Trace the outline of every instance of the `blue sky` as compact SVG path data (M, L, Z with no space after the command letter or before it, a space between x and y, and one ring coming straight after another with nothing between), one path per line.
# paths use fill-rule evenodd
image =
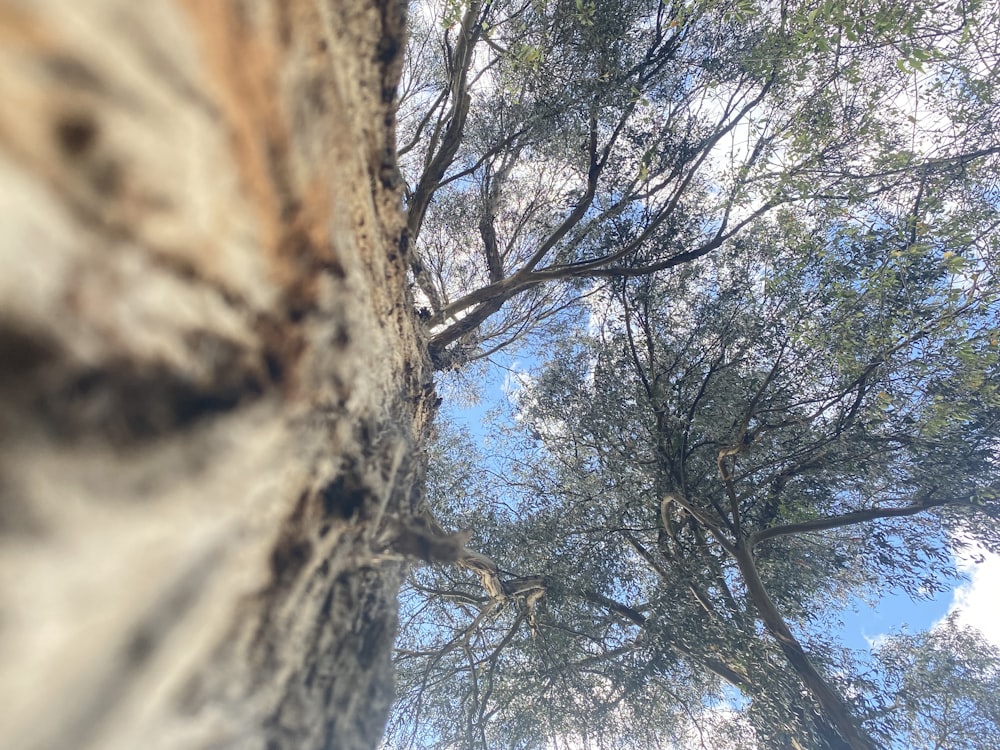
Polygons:
M840 636L844 645L853 649L866 649L884 635L900 630L904 625L909 632L916 632L928 629L948 613L953 597L953 592L949 591L940 594L930 600L922 601L913 601L904 593L895 593L883 599L876 608L872 608L864 602L858 601L855 606L855 611L845 611L842 617L844 623L840 631Z

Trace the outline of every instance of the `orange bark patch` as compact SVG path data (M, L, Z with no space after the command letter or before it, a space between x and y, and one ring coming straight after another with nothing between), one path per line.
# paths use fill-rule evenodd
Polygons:
M293 139L311 136L297 132L283 106L304 74L305 57L314 65L323 47L315 38L321 36L322 22L314 3L296 0L281 3L241 2L237 0L180 0L198 38L210 84L230 131L234 159L261 227L261 244L272 260L277 283L286 290L289 309L294 318L311 308L317 272L324 270L343 277L344 271L331 245L329 221L332 201L327 164L304 163Z
M219 0L178 0L180 7L188 14L199 42L212 89L231 132L234 159L260 223L262 246L271 253L278 247L282 233L282 204L289 202L287 178L283 173L289 135L280 106L278 75L281 69L281 58L273 22L261 17L250 7L263 5Z
M6 2L0 6L0 44L52 50L57 48L57 40L43 21L35 14L15 5Z

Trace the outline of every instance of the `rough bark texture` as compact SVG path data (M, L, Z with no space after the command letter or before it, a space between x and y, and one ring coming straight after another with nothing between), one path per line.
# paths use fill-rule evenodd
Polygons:
M393 156L392 101L402 43L402 6L393 0L0 0L0 512L0 746L11 750L177 748L362 748L376 744L391 697L390 653L400 564L387 541L411 511L422 471L418 448L433 405L425 349L412 317L403 259L396 255L401 224Z

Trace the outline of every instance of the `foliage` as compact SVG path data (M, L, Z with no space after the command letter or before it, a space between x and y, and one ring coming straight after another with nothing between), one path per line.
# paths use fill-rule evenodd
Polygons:
M1000 127L994 94L998 65L991 2L756 2L752 0L501 0L438 4L430 0L413 5L411 42L400 106L399 137L408 213L406 244L419 297L431 328L431 351L439 367L455 366L546 328L566 305L606 280L677 266L720 248L782 205L867 214L880 204L914 200L917 217L942 213L948 205L925 198L921 187L996 166Z
M542 362L497 424L485 451L442 419L429 462L428 503L443 526L472 530L471 547L493 562L504 590L492 591L461 564L415 569L403 594L397 664L399 697L386 740L392 748L692 747L872 748L876 741L919 741L903 697L915 684L888 650L880 674L831 639L829 621L857 596L875 601L891 589L925 597L946 586L957 539L1000 552L1000 320L996 30L983 24L993 6L977 3L818 3L533 1L419 6L400 126L413 278L438 367L454 367L541 332L550 336L534 355ZM898 643L899 654L943 648L940 634ZM956 685L930 660L923 669L941 685ZM516 586L526 580L544 597L529 601Z
M726 683L740 692L745 717L763 747L840 747L824 710L804 694L798 669L782 646L783 627L794 630L818 672L838 694L854 696L856 715L874 734L883 731L882 694L828 635L828 621L855 595L876 599L893 588L926 597L945 584L954 537L966 538L998 550L1000 397L982 384L998 380L998 289L992 265L963 249L980 271L975 285L943 256L907 264L892 258L903 216L859 237L832 224L804 226L805 217L786 216L759 226L732 247L674 273L620 281L595 316L597 333L566 339L519 397L504 457L474 457L467 439L431 463L433 478L459 460L466 483L458 505L430 495L447 522L475 530L474 545L516 574L543 572L549 581L539 635L533 639L516 607L494 612L474 581L451 569L415 571L399 659L403 701L462 695L466 722L434 726L440 747L543 746L542 726L554 736L588 738L597 747L615 747L601 729L629 748L679 742L710 706L723 702ZM413 707L396 716L413 731L430 729ZM763 602L752 589L755 576L767 592ZM424 600L419 592L450 592Z
M878 647L876 654L886 685L886 692L893 696L893 727L896 731L897 746L915 750L946 748L950 750L975 750L979 748L1000 746L1000 651L982 638L977 630L959 625L956 614L951 615L939 626L929 632L915 635L900 634L889 638Z

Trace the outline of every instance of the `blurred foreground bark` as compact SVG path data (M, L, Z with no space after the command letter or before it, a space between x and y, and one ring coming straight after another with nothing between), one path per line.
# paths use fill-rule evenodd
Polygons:
M392 103L402 45L402 5L394 0L0 0L0 747L15 750L177 748L362 748L377 743L391 696L390 652L400 565L387 540L411 510L423 471L419 448L433 404L425 348L411 316L403 260L396 253L401 223L393 152Z

